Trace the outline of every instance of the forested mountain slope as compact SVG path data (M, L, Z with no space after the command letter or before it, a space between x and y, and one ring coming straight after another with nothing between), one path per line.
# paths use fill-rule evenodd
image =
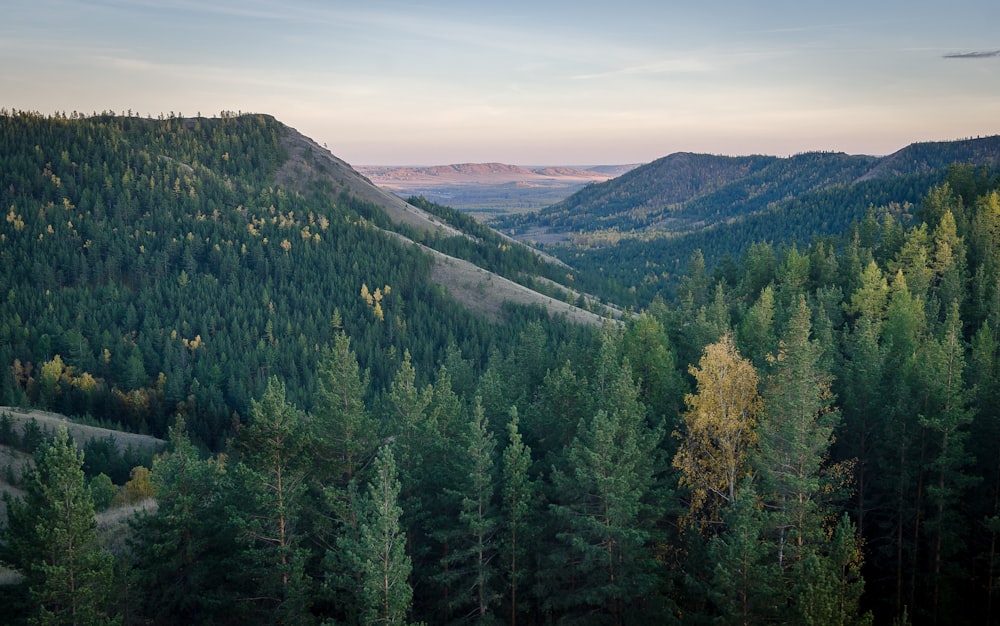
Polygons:
M997 624L1000 571L1000 400L1000 181L975 168L957 167L919 193L916 210L877 205L861 220L799 246L744 240L747 250L711 272L699 250L678 273L676 298L656 297L600 328L571 323L533 307L504 307L502 325L469 311L432 280L445 251L485 276L467 292L486 295L501 274L552 285L530 271L543 262L453 210L415 199L411 203L464 234L397 222L329 174L342 166L287 146L287 129L264 115L203 120L19 116L0 131L5 219L0 228L0 361L11 375L0 378L3 404L48 409L168 435L167 450L150 460L121 455L111 444L76 448L64 428L45 438L40 428L0 415L0 444L13 448L2 479L10 489L1 535L0 623L266 624L503 622L525 624ZM128 520L103 531L97 521ZM865 187L877 198L891 187Z
M700 229L770 208L779 202L868 180L942 173L953 163L995 166L1000 162L1000 136L974 140L914 144L886 157L819 152L800 154L785 158L766 156L736 157L683 153L669 155L605 182L592 184L562 202L534 213L498 219L494 224L513 233L542 226L554 232L591 233L612 230L625 234L634 231L665 231L675 233Z
M863 219L869 208L894 206L898 214L910 214L929 186L941 182L954 165L978 166L964 175L970 180L991 175L1000 163L1000 136L959 141L913 144L887 157L855 156L838 153L808 153L787 157L729 157L681 153L667 156L607 182L591 185L560 203L537 212L498 219L493 224L515 238L557 243L547 250L578 267L605 275L604 289L615 289L615 285L641 293L636 302L647 300L654 292L676 288L676 276L695 250L700 250L710 269L726 258L739 258L753 242L767 241L774 244L807 243L817 236L842 234L849 225ZM614 293L619 302L630 303L628 292L620 290ZM584 288L598 289L598 283Z
M451 296L484 281L477 272L432 271L449 257L465 258L483 270L529 284L538 278L566 282L566 269L484 228L462 232L461 217L443 211L441 218L379 190L330 153L267 115L225 115L219 118L56 117L3 112L0 127L0 271L5 291L0 308L0 361L15 373L0 380L1 403L16 405L30 403L66 413L112 419L128 429L165 436L167 418L181 408L198 440L219 447L268 375L281 372L295 400L305 401L314 386L316 358L339 329L359 339L360 356L375 380L385 381L405 350L430 371L451 344L464 356L478 359L515 334L522 314L503 308L500 290L474 289L478 305L489 301L492 319L473 313ZM552 299L514 285L519 303L552 306ZM599 324L599 316L579 310L576 319ZM447 256L430 254L412 241L443 251ZM563 300L555 313L573 308Z

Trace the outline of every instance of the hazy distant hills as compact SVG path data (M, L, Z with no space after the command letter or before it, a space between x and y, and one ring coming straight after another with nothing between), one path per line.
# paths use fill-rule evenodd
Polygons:
M459 164L428 166L356 166L357 170L375 185L403 197L418 196L485 218L539 209L555 203L591 183L605 181L633 169L636 165L604 165L580 167L566 166L523 166L498 163L465 163Z
M356 166L357 170L377 185L385 188L405 190L420 184L426 185L477 184L523 182L523 183L548 181L577 182L603 181L624 173L637 165L622 165L583 167L557 166L523 166L500 163L465 163L459 164L428 166Z
M981 139L913 144L885 157L822 152L805 153L789 157L759 156L732 157L685 153L672 154L608 180L587 185L561 201L535 212L497 217L489 223L514 238L547 246L548 251L576 268L582 276L601 276L602 284L623 286L645 298L663 287L668 290L696 251L700 251L709 269L729 259L740 259L754 243L808 246L818 238L845 233L871 211L889 208L903 220L916 213L923 197L933 185L941 183L955 164L973 165L971 176L993 178L1000 170L1000 135ZM629 297L623 292L615 297L624 302Z
M574 237L577 243L584 243L590 235L613 232L616 238L633 236L647 238L654 233L690 233L737 222L783 208L790 202L811 202L831 193L854 209L883 201L914 202L920 199L909 192L921 193L926 190L925 181L943 177L947 168L953 163L969 163L993 168L1000 164L1000 136L972 140L914 144L885 157L820 152L806 153L784 158L769 156L749 156L735 157L685 153L672 154L632 170L616 178L586 186L564 200L534 213L497 218L492 224L516 237L550 242ZM838 211L847 208L842 204L824 210ZM886 190L896 186L899 192L886 194Z

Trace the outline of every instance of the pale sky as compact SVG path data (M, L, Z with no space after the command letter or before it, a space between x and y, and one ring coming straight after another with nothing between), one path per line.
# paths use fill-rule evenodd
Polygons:
M419 165L497 161L521 165L643 163L677 151L785 155L815 150L882 155L915 141L946 140L1000 134L1000 0L825 0L703 0L615 1L473 0L409 1L357 0L0 0L0 107L41 112L137 111L141 114L217 115L222 110L269 113L356 165Z

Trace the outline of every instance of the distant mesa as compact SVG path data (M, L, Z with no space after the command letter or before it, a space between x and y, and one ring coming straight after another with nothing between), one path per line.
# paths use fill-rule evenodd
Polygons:
M468 163L430 166L356 166L357 171L379 186L395 190L406 190L418 187L447 186L460 184L493 185L513 183L572 183L603 182L635 167L637 165L584 167L562 166L520 166L494 162L490 163Z

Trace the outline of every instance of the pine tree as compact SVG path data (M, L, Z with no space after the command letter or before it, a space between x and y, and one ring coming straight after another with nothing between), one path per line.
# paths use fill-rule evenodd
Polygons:
M625 332L622 338L622 354L632 365L634 377L641 390L641 400L650 410L653 418L658 425L668 421L672 429L682 401L685 385L677 368L673 352L670 348L666 332L657 318L648 313L643 313L627 321Z
M368 376L360 373L355 353L350 349L350 339L341 331L336 335L333 348L324 355L318 366L318 386L311 422L315 437L314 448L317 462L314 466L314 478L320 478L325 485L331 486L335 484L345 485L352 480L364 462L375 450L377 431L376 422L365 408L364 399L368 384Z
M708 549L710 560L714 565L709 593L719 612L718 623L744 626L770 622L777 616L779 607L784 603L784 592L780 569L773 560L770 549L765 540L765 521L761 503L750 480L745 479L733 504L725 514L726 530L710 538Z
M968 407L970 396L964 384L965 355L958 301L950 306L940 339L929 341L923 355L925 397L918 423L931 435L933 443L933 457L928 467L930 484L927 493L930 509L927 523L928 531L932 533L930 585L932 615L939 620L950 609L947 595L950 589L946 582L954 579L945 572L948 561L964 547L963 521L957 509L966 490L978 481L980 477L967 475L963 470L973 461L966 444L974 414Z
M507 428L508 443L503 453L502 466L502 493L505 537L503 542L504 566L508 580L510 611L509 623L514 626L521 611L518 596L519 586L526 577L528 548L531 544L530 532L533 527L531 517L535 511L538 486L531 480L528 473L531 463L531 450L523 443L518 427L519 420L516 407L512 407Z
M824 476L824 467L835 426L839 423L839 412L833 408L829 375L820 369L821 350L817 342L811 339L811 312L802 295L781 341L773 372L765 386L763 415L758 428L759 439L755 465L760 476L760 491L771 510L770 522L777 533L778 565L787 568L786 558L798 560L807 546L822 540L825 503L821 500L831 486Z
M492 502L495 486L494 465L495 441L478 398L461 442L454 456L456 486L445 491L459 503L458 524L438 535L448 544L447 556L442 560L443 569L440 577L449 589L448 597L449 611L461 619L472 617L483 619L491 616L491 608L497 597L494 581L497 573L495 558L498 553L497 536L499 519Z
M641 611L638 600L647 596L654 585L656 567L650 545L653 519L649 504L652 493L656 450L663 433L649 429L627 360L610 379L604 402L611 410L602 409L581 423L567 454L566 470L553 469L554 497L558 499L550 507L560 530L555 534L565 552L552 564L550 573L560 587L545 599L550 608L564 610L571 615L581 615L596 611L604 612L614 624L622 624L631 611Z
M376 457L372 479L363 502L363 512L359 521L358 543L355 548L361 571L361 622L367 624L406 624L411 607L413 593L409 581L411 570L411 561L405 550L408 541L400 523L402 512L398 502L400 484L396 476L395 460L390 446L383 446Z
M111 587L113 564L112 556L98 547L93 502L82 472L83 454L70 439L65 427L60 427L54 439L40 447L35 456L35 468L25 482L24 501L8 500L8 525L4 532L3 559L25 574L33 611L32 621L39 624L93 624L110 623L107 602Z
M341 331L336 333L333 347L324 352L318 365L316 394L309 426L311 431L310 453L313 460L308 476L308 487L305 497L311 501L304 507L302 523L308 528L310 541L327 550L335 547L337 532L355 532L357 523L357 485L363 481L359 475L373 459L378 441L378 426L375 418L367 409L364 402L369 382L367 371L362 375L348 336Z
M248 564L244 557L237 524L228 509L239 496L228 478L225 457L203 459L187 434L185 420L180 417L170 431L170 449L154 459L151 478L156 495L157 509L139 515L132 524L134 531L131 542L136 574L142 596L142 614L158 623L195 622L199 620L213 620L249 618L249 614L240 610L239 596Z
M239 430L236 445L241 458L237 471L251 501L239 512L244 517L245 533L252 553L258 561L259 573L262 578L258 592L263 592L264 604L273 610L275 618L287 622L299 622L306 615L305 583L302 556L296 531L305 473L308 463L306 434L308 430L302 412L285 400L285 385L272 376L261 399L251 401L250 420Z
M869 612L861 612L860 605L865 586L861 573L863 561L855 526L845 513L836 527L822 552L811 552L794 567L795 576L791 584L796 599L793 623L815 626L871 626L874 616Z
M743 350L756 367L761 368L765 366L767 362L766 357L773 352L775 341L774 319L775 315L775 299L773 287L768 285L763 288L758 299L748 311L738 327L738 337Z

